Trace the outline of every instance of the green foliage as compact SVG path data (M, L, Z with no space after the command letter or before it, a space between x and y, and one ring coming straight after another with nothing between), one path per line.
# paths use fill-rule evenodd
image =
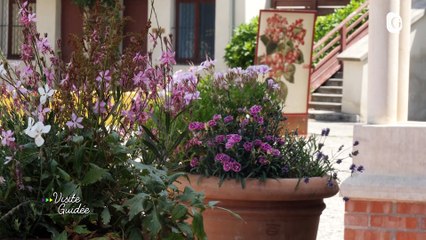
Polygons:
M112 7L115 4L116 0L83 0L73 0L75 4L76 4L80 7L93 7L96 2L100 2Z
M361 5L366 1L364 0L351 0L349 4L345 7L344 8L336 9L334 13L324 16L318 16L316 21L315 30L314 41L317 42L335 27L341 23L345 18L357 9ZM362 13L361 12L358 16L362 15Z
M282 89L278 87L278 83L271 79L265 80L264 74L255 74L251 67L247 70L236 69L230 69L225 73L221 73L209 74L200 80L198 87L200 94L200 99L194 103L191 109L190 115L191 121L198 121L207 122L217 113L229 115L237 115L240 109L250 107L254 105L263 105L267 111L276 111L276 109L282 107L281 104L285 95L280 94Z
M254 17L248 24L241 24L234 30L234 34L230 41L227 45L225 49L225 56L224 56L226 64L230 67L240 67L244 68L244 69L253 64L255 56L256 43L256 39L258 28L258 17Z

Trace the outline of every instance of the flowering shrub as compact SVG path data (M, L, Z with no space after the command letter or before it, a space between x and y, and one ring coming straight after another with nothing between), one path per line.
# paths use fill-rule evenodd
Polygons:
M186 188L182 194L172 184L179 174L171 175L145 164L155 163L159 168L168 160L176 156L172 154L186 134L175 127L184 111L199 94L197 89L198 75L204 68L173 74L174 54L166 40L159 64L153 64L151 51L144 55L140 48L146 36L132 36L131 46L120 53L120 44L126 36L122 35L123 21L118 17L121 10L117 4L114 9L98 2L86 14L83 37L74 41L75 50L70 63L63 63L60 56L53 51L46 37L37 33L35 26L36 17L26 2L21 5L20 20L24 26L21 58L23 67L12 65L2 56L2 68L0 72L0 187L0 236L24 238L31 237L51 237L63 239L76 239L106 236L112 239L142 239L142 234L157 239L171 236L180 239L204 239L201 213L206 207L203 202L203 195ZM40 200L50 198L62 194L65 200L79 198L78 202L67 202L60 208L53 203L45 203ZM162 41L161 36L150 36L155 41ZM150 148L154 144L161 146L154 151ZM191 224L185 221L190 217L194 218ZM74 214L83 209L86 214Z
M262 180L269 178L296 178L303 179L307 183L310 177L316 177L329 176L329 184L332 185L337 178L337 171L333 165L342 163L345 159L358 154L357 150L345 156L343 146L338 149L336 156L332 158L324 154L321 150L324 145L325 138L329 133L330 129L324 129L320 137L316 136L298 136L296 132L287 132L283 135L279 134L280 127L275 121L271 121L265 114L261 106L255 105L249 108L241 109L236 117L217 114L210 120L206 122L191 122L188 127L193 137L186 143L190 172L207 176L218 176L221 182L226 179L238 179L244 188L245 178L258 178ZM351 173L364 171L362 166L351 165ZM359 144L355 141L354 145Z
M240 68L232 68L224 72L217 72L213 73L214 68L199 81L198 88L200 95L200 99L196 101L191 108L190 118L201 121L207 121L211 119L215 113L221 113L225 115L235 116L238 112L239 108L255 105L262 105L265 112L270 112L281 117L282 101L282 97L280 89L281 83L277 82L270 78L265 78L271 69L263 64L258 66L251 66L244 70Z

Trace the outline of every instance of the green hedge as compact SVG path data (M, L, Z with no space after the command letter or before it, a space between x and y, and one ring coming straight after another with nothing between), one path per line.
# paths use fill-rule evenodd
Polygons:
M229 67L239 67L246 68L246 67L254 64L255 51L258 26L258 18L256 17L247 24L242 24L234 30L234 35L225 49L225 61ZM343 20L351 13L355 11L366 0L352 0L346 7L335 10L335 12L326 16L319 16L316 21L314 38L316 42L323 37Z

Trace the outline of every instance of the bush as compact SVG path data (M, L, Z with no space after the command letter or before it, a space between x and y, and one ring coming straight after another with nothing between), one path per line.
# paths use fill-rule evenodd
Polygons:
M258 28L258 17L254 17L248 24L241 24L235 29L234 34L230 42L225 49L225 61L229 67L240 67L244 69L253 64L255 55L256 44L256 40Z

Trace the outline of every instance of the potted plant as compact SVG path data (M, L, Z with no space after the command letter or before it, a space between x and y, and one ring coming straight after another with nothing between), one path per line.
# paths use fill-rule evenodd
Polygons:
M119 17L121 9L118 5L112 8L98 1L86 14L83 37L74 40L75 50L70 63L62 62L60 55L54 52L46 37L36 32L35 15L25 2L21 7L19 19L24 26L21 53L22 67L9 63L3 55L0 75L0 238L14 238L97 239L205 239L201 213L206 207L202 195L189 188L180 191L173 185L180 173L171 174L148 163L153 161L162 162L173 148L175 141L160 154L153 153L141 140L148 130L155 137L166 135L159 126L158 119L177 119L197 95L196 83L181 78L179 82L173 77L172 66L175 62L172 50L165 48L158 64L152 63L151 53L143 54L140 47L145 36L131 38L132 45L120 53L119 46L123 39L122 29L123 23ZM173 133L178 137L184 133L171 130L167 124L168 133ZM196 77L191 71L184 74ZM156 42L162 36L153 36ZM191 217L192 223L186 220Z
M239 69L231 69L223 74L217 73L213 76L207 76L200 84L200 100L194 106L192 114L202 120L190 122L188 128L192 134L185 147L187 167L187 171L191 173L188 178L179 178L180 188L190 185L198 191L204 191L207 200L218 201L218 206L225 208L239 215L240 219L225 211L209 210L204 213L204 220L206 232L209 239L315 239L320 215L324 208L323 198L333 196L338 192L337 173L333 164L343 162L342 158L334 159L322 153L325 138L330 130L325 128L320 136L298 136L297 131L282 133L282 103L278 95L279 86L271 79L263 80L269 69L264 66L252 66L245 70ZM341 155L343 150L341 147L338 151ZM362 166L357 169L363 171Z

